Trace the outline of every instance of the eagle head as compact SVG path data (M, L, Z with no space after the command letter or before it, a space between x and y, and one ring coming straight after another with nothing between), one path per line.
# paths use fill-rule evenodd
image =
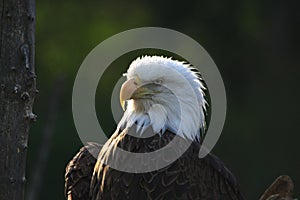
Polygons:
M180 136L187 139L200 141L200 135L204 134L206 101L205 98L204 87L197 73L189 64L168 58L157 56L143 56L133 61L130 65L126 74L127 80L122 86L120 92L120 102L122 107L125 111L123 116L117 127L121 129L128 128L136 124L141 135L147 127L152 126L154 133L163 134L167 129Z

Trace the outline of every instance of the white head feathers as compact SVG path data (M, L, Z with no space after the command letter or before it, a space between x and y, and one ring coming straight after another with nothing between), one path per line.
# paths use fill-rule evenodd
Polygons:
M204 97L204 86L197 75L188 64L167 58L156 56L145 56L132 61L126 74L128 80L133 79L137 79L141 87L147 88L147 92L139 92L143 94L135 95L140 98L132 98L127 101L127 108L118 126L122 129L131 127L133 124L137 124L139 128L140 134L143 134L143 130L150 125L155 132L163 134L167 129L184 138L192 140L200 140L200 134L204 134L205 120L205 111L206 101Z

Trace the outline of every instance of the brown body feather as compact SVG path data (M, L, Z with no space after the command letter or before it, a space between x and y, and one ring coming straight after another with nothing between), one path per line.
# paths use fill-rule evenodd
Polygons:
M96 160L89 151L96 152L100 151L99 156L112 153L108 147L112 145L111 141L118 141L117 145L127 151L138 153L151 152L166 146L174 137L173 133L167 131L163 136L156 135L149 138L138 138L125 134L117 134L111 137L104 147L100 150L101 146L93 143L83 147L77 155L71 160L66 169L66 173L65 196L70 200L111 200L138 200L142 199L155 200L181 199L184 200L188 199L195 200L199 199L204 200L235 200L244 199L240 192L236 179L233 175L216 156L209 154L204 158L198 158L198 154L200 146L198 143L193 142L180 158L168 166L158 170L147 173L128 173L116 170L104 165ZM147 162L155 162L152 157L151 160L143 160L147 165ZM170 149L177 153L176 149ZM186 141L182 139L182 142Z

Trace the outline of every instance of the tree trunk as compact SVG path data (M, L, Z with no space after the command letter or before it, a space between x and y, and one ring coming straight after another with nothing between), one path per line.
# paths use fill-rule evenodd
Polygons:
M32 107L36 91L36 78L34 64L34 42L35 20L35 0L1 0L0 5L0 72L0 200L20 200L24 199L25 172L27 145L30 122L35 121L36 117L32 112Z

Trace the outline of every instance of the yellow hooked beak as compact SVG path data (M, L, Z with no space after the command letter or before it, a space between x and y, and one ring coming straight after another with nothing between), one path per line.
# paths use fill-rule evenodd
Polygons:
M120 91L120 103L124 111L125 109L125 104L126 100L143 98L145 95L154 94L154 92L145 86L141 86L141 82L139 78L140 77L136 77L132 78L123 83L123 84Z

